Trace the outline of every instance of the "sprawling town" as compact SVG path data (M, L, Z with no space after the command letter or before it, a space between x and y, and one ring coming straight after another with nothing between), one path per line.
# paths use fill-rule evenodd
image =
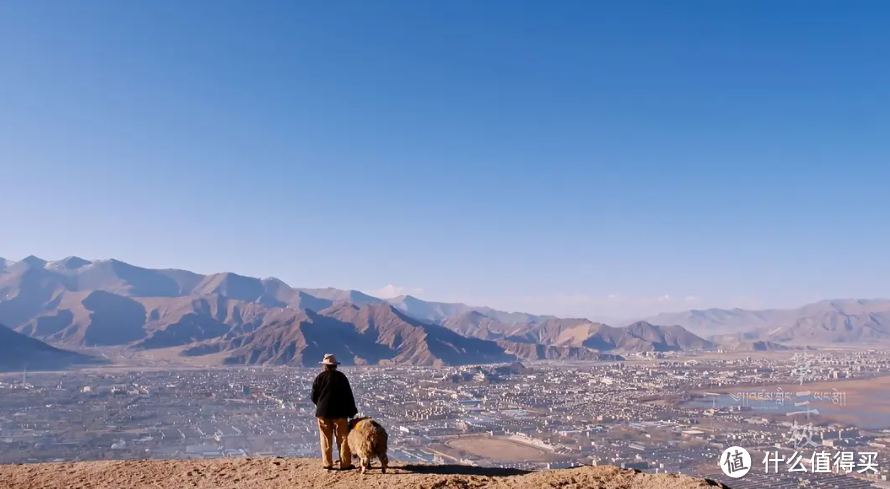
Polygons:
M735 488L831 488L886 487L890 452L890 355L882 351L785 352L749 356L694 353L653 353L632 355L622 362L572 363L543 362L437 368L411 367L343 367L355 391L361 415L377 418L389 432L390 458L402 463L459 464L543 470L604 463L649 472L672 472L709 477ZM63 372L23 372L0 375L0 464L109 459L205 459L225 457L318 457L318 430L309 393L316 370L281 367L168 369L107 367ZM725 463L749 473L737 480L721 470L722 454L729 447L742 447L751 453L749 463L727 457Z

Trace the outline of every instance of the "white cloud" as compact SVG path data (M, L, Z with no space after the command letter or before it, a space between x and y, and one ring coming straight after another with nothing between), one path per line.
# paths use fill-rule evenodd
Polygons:
M396 297L404 295L420 296L423 292L423 288L412 288L394 285L392 284L387 284L379 289L372 291L370 295L385 299Z

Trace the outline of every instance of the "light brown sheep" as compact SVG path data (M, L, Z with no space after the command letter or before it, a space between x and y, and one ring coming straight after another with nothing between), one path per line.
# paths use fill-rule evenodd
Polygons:
M353 455L359 457L361 470L363 474L370 468L372 458L376 457L380 460L382 473L385 473L388 465L387 448L388 435L385 429L375 420L368 417L354 418L350 423L347 443Z

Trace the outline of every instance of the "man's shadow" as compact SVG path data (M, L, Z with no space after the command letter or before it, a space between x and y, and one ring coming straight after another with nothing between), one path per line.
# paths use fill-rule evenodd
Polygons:
M502 477L523 475L531 473L533 471L509 468L483 467L460 465L409 465L399 466L398 468L407 472L419 474L452 475L482 476L497 477Z

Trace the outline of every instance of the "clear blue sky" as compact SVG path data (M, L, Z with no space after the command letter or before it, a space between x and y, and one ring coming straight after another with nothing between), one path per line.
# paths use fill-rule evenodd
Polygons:
M2 2L0 10L0 256L118 258L138 265L279 277L292 285L416 291L423 298L567 315L638 317L655 311L716 306L790 306L821 298L889 296L890 258L890 3L883 1L517 1L157 1L131 2L87 0Z

